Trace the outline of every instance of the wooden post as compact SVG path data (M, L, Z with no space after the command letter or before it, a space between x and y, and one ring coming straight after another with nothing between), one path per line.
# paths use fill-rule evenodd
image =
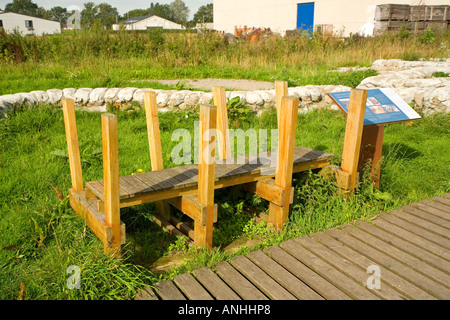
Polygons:
M291 189L292 181L293 163L298 113L299 99L292 97L283 97L281 101L280 110L279 132L279 136L275 180L275 185L283 189L284 189L284 198L281 206L274 203L270 203L269 208L269 215L268 222L274 225L277 229L281 229L288 219Z
M370 167L370 179L375 183L375 188L379 188L381 165L382 153L384 130L385 125L370 125L368 126L364 126L362 136L361 147L358 165L358 170L361 172L365 167L369 161L371 162Z
M204 225L198 221L195 221L194 230L194 239L196 244L203 247L212 248L212 243L214 212L215 208L214 203L215 160L215 140L212 130L216 128L217 112L217 107L212 105L201 105L200 112L200 119L201 123L200 127L199 150L198 181L198 199L200 203L206 207L206 222Z
M346 127L341 164L341 170L344 175L348 175L348 182L340 186L349 191L353 191L356 186L359 159L364 121L365 112L367 100L368 90L352 89L351 91L348 110Z
M282 98L288 96L288 82L286 81L281 81L277 80L276 82L275 80L275 90L276 100L277 118L278 128L280 128L280 122L279 122L281 117L280 110L281 110Z
M107 224L111 226L112 230L112 238L111 242L112 246L111 251L116 254L120 254L121 235L120 224L120 196L119 173L118 133L118 125L117 116L112 114L102 114L102 132L103 154L104 189L105 188L104 200L105 220ZM105 251L110 250L105 246Z
M156 97L156 93L152 91L146 91L144 94L144 101L148 134L150 156L152 171L163 170L164 166L162 154L161 142L159 125L158 110ZM164 219L168 220L170 216L170 208L169 204L164 201L156 201L155 204L158 212Z
M217 117L218 149L219 159L223 160L231 157L230 137L228 133L229 125L228 121L227 106L227 101L226 96L225 87L213 87L213 91L214 103L217 108Z
M78 139L76 123L75 111L74 106L74 101L69 99L62 99L63 110L63 114L65 126L66 135L68 150L70 170L71 175L72 187L73 190L78 193L83 190L83 183L80 154Z

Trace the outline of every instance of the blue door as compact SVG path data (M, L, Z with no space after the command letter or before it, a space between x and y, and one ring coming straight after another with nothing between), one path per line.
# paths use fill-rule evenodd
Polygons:
M314 2L310 2L308 3L300 3L298 4L297 13L297 29L301 29L308 30L313 33L314 19Z

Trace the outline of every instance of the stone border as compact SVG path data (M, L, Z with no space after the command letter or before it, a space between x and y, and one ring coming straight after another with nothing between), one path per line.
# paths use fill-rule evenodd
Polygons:
M0 117L6 115L8 111L19 107L25 104L31 107L42 103L47 104L59 104L62 98L74 99L77 106L90 111L106 111L108 104L127 106L132 106L133 102L142 105L144 100L144 92L149 90L157 93L157 103L161 111L193 108L199 104L206 104L212 101L212 92L181 90L155 90L150 88L144 89L129 87L127 88L79 88L52 89L45 91L34 91L27 93L19 93L0 96ZM362 81L358 88L391 88L408 103L414 103L417 109L421 111L426 115L436 112L450 112L450 78L432 78L432 73L439 72L450 73L450 58L443 61L413 61L391 60L378 60L374 62L371 68L378 71L380 75L368 78ZM351 87L330 85L309 85L289 88L289 95L298 97L301 102L300 107L300 112L307 112L316 108L337 108L328 96L329 92L350 91ZM237 97L253 110L258 112L275 106L275 89L270 90L244 91L227 91L227 100Z

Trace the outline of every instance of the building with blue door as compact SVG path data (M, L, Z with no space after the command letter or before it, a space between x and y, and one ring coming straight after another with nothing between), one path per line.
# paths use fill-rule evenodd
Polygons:
M352 34L372 35L375 22L376 5L387 4L430 5L448 5L450 0L331 0L217 0L213 0L214 6L214 26L216 30L234 33L235 27L244 27L269 28L273 31L284 35L287 30L302 29L306 31L320 31L345 36Z

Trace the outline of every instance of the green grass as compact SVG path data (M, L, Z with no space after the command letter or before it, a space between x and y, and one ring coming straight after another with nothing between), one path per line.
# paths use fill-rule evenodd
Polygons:
M277 244L285 240L366 217L416 201L450 192L450 161L447 154L450 149L450 116L439 114L422 119L409 126L398 124L389 125L385 128L381 186L375 191L369 183L361 184L352 200L347 200L338 194L334 182L323 178L315 172L296 174L293 180L295 191L289 222L281 232L270 232L264 225L253 222L256 214L267 212L268 203L259 197L244 193L240 188L235 187L216 191L215 197L219 210L213 238L216 249L210 251L188 246L184 240L167 234L150 219L155 205L149 204L120 210L127 229L127 240L121 259L113 259L103 253L103 245L69 206L67 196L70 180L69 163L62 153L66 148L64 125L60 107L42 105L36 108L19 110L0 120L0 231L0 299L131 299L138 289L153 282L204 266L212 266L219 261L232 257L222 249L234 240L242 237L262 239L262 246ZM338 164L341 155L346 118L338 111L322 110L299 115L296 144L336 154L333 163ZM119 133L120 175L130 174L140 169L149 171L150 167L145 118L143 110L129 113L119 112ZM85 182L102 178L100 113L76 112L82 159L83 175ZM198 115L194 110L159 114L165 167L171 167L170 151L178 142L170 140L173 129L186 128L193 132L193 125ZM244 119L229 119L231 123L243 128L276 128L276 113L272 110L259 117L249 112ZM157 259L177 255L187 260L185 264L163 274L155 274L148 270ZM67 290L67 270L72 264L81 268L81 290ZM52 185L63 195L62 202ZM238 253L246 253L249 249L244 247Z

